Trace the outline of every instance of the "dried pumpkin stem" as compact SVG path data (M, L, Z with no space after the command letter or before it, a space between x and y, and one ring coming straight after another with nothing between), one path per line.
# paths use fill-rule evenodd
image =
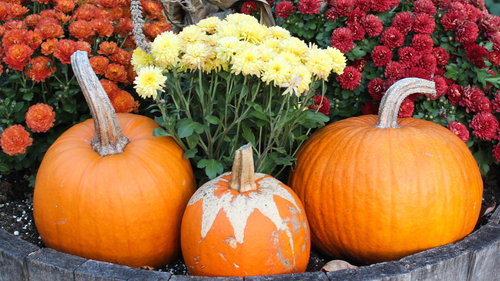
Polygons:
M72 68L79 83L93 117L96 134L91 143L93 150L97 152L101 157L122 153L125 147L130 141L127 137L123 135L117 116L108 96L92 68L88 58L87 52L81 51L77 51L71 57Z
M233 164L232 168L231 179L229 185L230 188L240 192L241 193L258 189L257 188L255 181L254 162L253 157L253 153L251 144L249 143L236 150Z
M418 93L427 94L436 94L435 82L418 78L406 78L398 81L389 88L383 97L380 104L378 118L377 128L399 128L397 120L400 107L405 98L412 94Z

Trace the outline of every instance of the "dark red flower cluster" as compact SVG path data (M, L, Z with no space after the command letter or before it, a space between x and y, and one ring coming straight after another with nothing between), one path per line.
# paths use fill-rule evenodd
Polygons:
M467 142L469 138L469 132L465 126L465 125L457 121L452 121L448 123L447 128L461 139L462 141Z
M292 2L290 1L282 1L278 3L275 8L275 13L276 17L286 19L289 15L295 11L295 8Z
M315 95L314 98L313 104L309 105L308 107L309 109L318 110L318 112L322 113L328 117L331 107L329 100L324 96L319 95Z
M258 10L257 7L256 3L254 1L250 0L243 3L241 7L241 12L245 14L250 15L251 12L256 12Z
M299 0L298 5L299 11L303 14L310 14L308 15L318 14L321 3L317 0Z

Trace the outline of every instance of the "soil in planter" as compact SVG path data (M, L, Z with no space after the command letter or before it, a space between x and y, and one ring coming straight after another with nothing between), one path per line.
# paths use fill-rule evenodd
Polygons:
M4 230L22 239L40 247L44 247L43 243L36 229L33 218L33 188L29 187L29 171L20 171L5 175L0 175L0 227ZM497 206L500 202L500 188L497 179L500 175L500 166L495 166L491 171L488 176L484 181L483 208L486 209L496 203ZM333 259L317 252L312 249L307 271L310 272L319 271L326 263ZM184 275L189 274L182 258L159 270L177 275ZM477 228L487 223L491 213L483 217L478 224ZM489 211L494 211L491 207Z

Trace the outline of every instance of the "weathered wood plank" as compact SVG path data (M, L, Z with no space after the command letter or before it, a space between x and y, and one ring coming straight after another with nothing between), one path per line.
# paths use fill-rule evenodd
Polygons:
M400 262L385 262L367 266L363 266L356 269L348 269L339 271L331 272L327 272L326 274L330 281L411 281L411 275L408 269Z
M471 254L468 271L468 280L473 281L487 281L500 280L500 226L489 223L489 224L472 233L456 244L458 246L471 252Z
M260 276L250 276L245 278L245 281L271 281L269 280L276 281L317 281L315 280L322 281L328 281L328 278L325 273L321 272L305 272L307 273L295 274L270 275Z
M74 273L75 281L116 281L127 280L133 277L136 273L136 269L130 268L130 267L92 260L88 260L79 267Z
M5 281L21 281L28 280L28 272L25 263L25 259L30 253L38 251L38 247L12 235L1 229L0 230L0 280Z
M240 277L211 277L199 276L179 275L172 275L171 279L168 281L243 281L244 279Z
M445 281L466 281L468 277L468 267L470 259L470 252L453 244L450 244L435 248L406 257L400 260L410 272L412 281L428 280Z
M500 205L492 215L489 220L489 224L500 225Z
M26 262L29 274L29 281L42 281L65 280L69 281L74 280L74 271L85 262L87 261L87 259L68 254L62 253L52 249L44 248L31 254L26 258Z
M128 279L128 281L167 281L171 278L172 274L167 272L162 272L150 270L144 270L136 269L135 271L135 275Z

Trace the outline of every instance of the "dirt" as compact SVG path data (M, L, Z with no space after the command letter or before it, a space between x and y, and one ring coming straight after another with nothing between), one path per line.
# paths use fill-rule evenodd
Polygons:
M33 188L29 186L28 171L20 171L6 175L0 175L0 227L6 231L22 239L40 247L45 247L36 229L33 217ZM500 203L500 187L497 180L500 176L500 166L495 166L484 180L483 205L483 210L489 209L490 213L493 209L492 207ZM312 250L310 260L307 269L308 272L319 271L331 258ZM172 263L161 269L159 271L169 272L178 275L184 275L188 274L187 269L181 257L177 262ZM486 224L491 213L482 217L478 224L477 228Z

